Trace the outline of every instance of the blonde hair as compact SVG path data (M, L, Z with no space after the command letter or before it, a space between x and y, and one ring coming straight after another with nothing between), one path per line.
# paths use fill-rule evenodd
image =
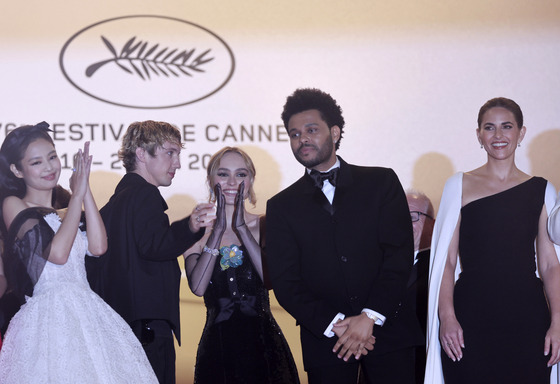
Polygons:
M248 199L251 204L255 205L257 200L254 192L253 185L256 174L256 170L252 161L248 154L239 148L237 147L231 147L227 146L215 153L211 158L208 164L207 171L207 183L210 190L210 200L215 202L214 189L215 186L212 181L219 168L221 160L227 153L234 153L239 154L242 158L250 174L252 183L248 191Z
M173 125L166 122L159 122L149 120L145 121L132 123L128 128L123 138L122 145L118 152L119 158L123 161L123 165L128 172L136 171L136 148L142 148L147 151L150 156L155 156L155 152L158 147L162 147L166 141L177 144L182 148L181 137L179 129Z

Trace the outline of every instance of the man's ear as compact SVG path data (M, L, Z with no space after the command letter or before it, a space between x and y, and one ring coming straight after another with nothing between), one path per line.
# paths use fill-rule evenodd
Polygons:
M136 154L137 160L141 162L145 162L146 152L146 151L144 148L138 147L135 152Z
M10 164L10 169L13 174L17 177L19 178L23 178L23 176L20 171L19 171L15 165L16 164Z
M337 125L335 125L331 127L330 132L331 130L331 135L334 143L336 143L339 141L340 137L341 130L340 129Z

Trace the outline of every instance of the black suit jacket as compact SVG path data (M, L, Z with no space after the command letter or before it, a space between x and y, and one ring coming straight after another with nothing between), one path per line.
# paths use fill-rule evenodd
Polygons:
M180 344L179 293L180 279L181 275L177 257L203 236L203 231L194 234L190 231L187 218L170 224L165 212L168 208L157 187L149 183L142 177L134 173L127 173L118 184L114 194L100 212L108 234L108 252L99 258L86 258L86 269L91 287L117 312L128 322L143 319L163 319L170 323Z
M407 293L405 302L402 303L405 310L411 310L416 316L421 331L418 333L423 336L418 340L417 347L415 354L415 367L416 383L424 383L424 376L426 361L426 343L427 321L428 293L429 264L430 254L430 248L422 251L418 252L417 257L418 261L414 265L408 283Z
M408 283L408 287L406 304L411 306L414 310L419 321L424 337L425 338L427 329L427 317L428 295L429 260L430 258L430 249L419 251L417 255L418 262L413 266ZM425 339L423 344L425 346Z
M332 207L321 190L315 187L307 173L295 183L269 200L267 205L266 256L272 285L279 303L295 318L300 326L305 370L315 366L344 363L331 352L337 337L328 338L322 334L338 312L349 316L359 315L363 308L369 308L387 317L386 325L373 328L377 340L374 354L384 353L414 343L401 334L407 330L405 323L410 320L404 316L396 323L394 319L404 295L413 261L413 238L409 210L404 192L395 173L391 169L350 165L342 160ZM400 345L396 346L393 340L398 340Z

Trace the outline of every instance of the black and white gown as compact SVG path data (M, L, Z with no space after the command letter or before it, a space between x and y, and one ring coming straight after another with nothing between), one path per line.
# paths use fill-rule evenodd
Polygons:
M543 206L547 182L544 178L534 177L527 181L505 191L473 201L462 207L459 237L459 252L462 271L455 285L454 294L455 313L464 333L465 347L462 360L455 362L451 361L442 349L441 356L445 384L464 383L536 383L548 384L550 380L550 368L546 367L550 356L543 356L545 336L550 324L550 315L542 281L536 276L535 245L539 220Z
M0 380L3 384L72 383L110 384L133 383L158 383L155 375L138 340L132 332L128 324L97 295L91 290L86 277L84 261L88 245L85 232L78 230L67 262L63 265L54 264L42 259L41 253L48 248L54 234L60 228L61 220L55 211L42 208L29 208L20 213L12 225L7 245L5 257L26 265L32 282L32 297L27 296L26 301L11 320L0 353Z

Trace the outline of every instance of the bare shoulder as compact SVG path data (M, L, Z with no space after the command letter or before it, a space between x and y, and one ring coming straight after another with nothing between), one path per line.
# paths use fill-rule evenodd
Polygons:
M253 236L257 241L260 237L260 221L262 217L262 215L246 212L245 216L246 224Z
M484 189L485 179L484 173L480 167L476 169L468 172L463 173L462 188L462 207L473 201L483 196L484 192L482 189Z
M462 194L462 207L473 201L499 193L514 187L531 179L531 176L518 170L511 173L508 177L502 178L498 177L486 168L484 166L471 171L463 173Z
M3 218L6 228L10 228L11 224L17 215L22 211L28 207L25 202L21 199L15 196L9 196L4 199L2 206L2 210Z
M250 228L254 226L258 227L259 225L260 220L262 216L262 215L255 214L247 212L246 211L245 218L247 224Z

